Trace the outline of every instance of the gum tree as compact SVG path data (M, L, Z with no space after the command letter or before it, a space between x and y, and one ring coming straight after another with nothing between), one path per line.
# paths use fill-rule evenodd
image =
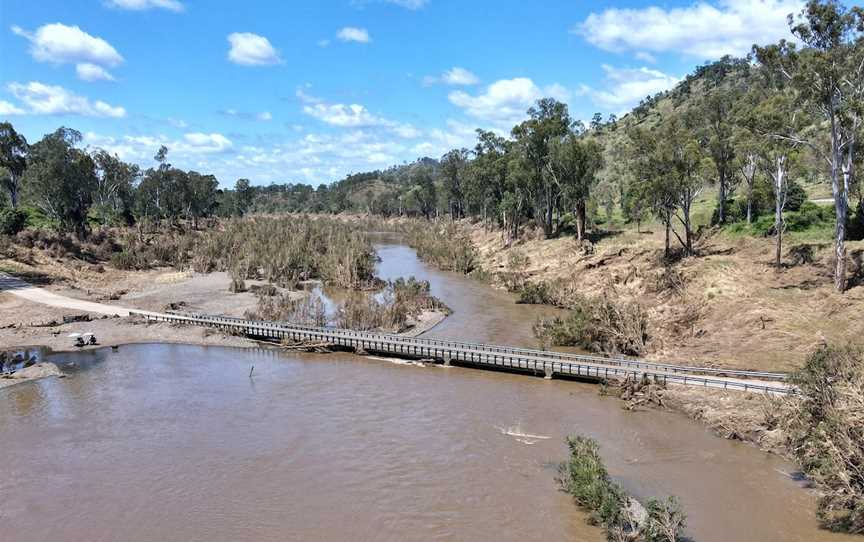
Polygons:
M754 47L755 56L762 65L787 81L796 94L796 106L809 110L822 119L827 133L828 145L821 145L817 137L793 136L794 143L811 147L827 165L831 182L836 215L834 258L834 286L839 292L846 289L846 229L849 195L854 183L854 166L858 140L864 117L864 10L859 7L846 8L834 0L824 1L810 0L797 16L789 15L789 23L792 34L806 46L799 51L795 44L783 40L777 44L764 47Z

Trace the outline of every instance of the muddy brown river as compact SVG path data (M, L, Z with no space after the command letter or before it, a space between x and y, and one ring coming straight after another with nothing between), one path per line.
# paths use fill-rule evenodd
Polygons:
M579 432L598 439L612 475L636 497L678 495L688 515L688 535L699 541L823 541L859 540L818 530L814 513L815 498L790 477L791 465L742 444L720 439L681 415L665 412L626 412L617 399L600 397L594 385L454 367L418 366L344 354L326 355L152 344L53 356L60 365L75 364L69 378L47 380L0 390L0 446L4 464L0 478L0 541L202 541L371 540L390 541L463 540L603 540L599 530L588 525L567 496L555 490L553 463L565 458L564 436ZM453 309L453 315L432 331L432 335L521 345L532 345L530 324L542 308L514 305L512 297L461 276L435 271L420 263L411 250L383 237L378 238L382 278L412 275L431 280L433 291Z

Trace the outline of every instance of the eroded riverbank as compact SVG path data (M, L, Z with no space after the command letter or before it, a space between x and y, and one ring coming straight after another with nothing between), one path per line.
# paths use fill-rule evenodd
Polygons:
M813 496L788 476L791 466L743 444L714 438L705 428L673 412L625 412L617 399L597 396L597 386L456 368L405 366L343 354L326 357L269 351L163 345L143 345L59 355L60 364L75 361L72 378L43 381L0 394L0 435L14 457L29 456L0 485L4 495L11 495L13 521L0 523L0 539L7 531L15 540L99 538L135 540L168 539L334 539L425 540L430 538L485 540L492 534L503 540L548 539L600 540L600 532L587 526L567 496L556 491L550 464L565 458L564 435L581 432L599 440L612 475L637 497L678 495L689 517L689 534L697 540L846 540L817 529ZM514 304L511 296L461 276L428 269L405 247L382 238L378 244L381 278L412 274L432 283L432 292L454 310L452 314L431 335L531 346L530 323L542 308ZM550 437L527 442L519 433Z

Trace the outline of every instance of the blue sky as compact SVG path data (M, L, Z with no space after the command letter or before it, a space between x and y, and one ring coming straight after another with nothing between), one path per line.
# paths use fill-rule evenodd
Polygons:
M423 156L437 157L455 146L473 147L475 127L507 132L536 98L550 95L568 103L573 117L588 120L594 112L621 114L643 97L668 88L699 64L726 54L745 54L753 42L765 43L789 36L784 15L801 8L800 0L709 0L695 3L622 0L610 2L495 0L245 0L0 0L0 119L10 121L32 142L63 124L83 132L85 145L104 148L147 168L160 144L168 145L170 163L217 176L224 187L245 176L258 185L273 182L333 182L347 173L387 167Z

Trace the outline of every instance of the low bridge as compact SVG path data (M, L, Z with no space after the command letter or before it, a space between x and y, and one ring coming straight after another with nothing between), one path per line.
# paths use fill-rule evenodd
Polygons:
M408 337L386 333L306 326L284 322L257 321L223 316L167 314L130 310L130 315L137 315L150 321L210 327L260 340L271 341L322 342L349 349L400 357L431 359L446 365L453 363L484 368L524 372L540 375L550 378L556 375L582 379L602 380L649 377L663 383L778 394L798 393L788 382L786 373L779 373L696 367L657 363L641 360L556 352L508 346L464 342L445 339Z

